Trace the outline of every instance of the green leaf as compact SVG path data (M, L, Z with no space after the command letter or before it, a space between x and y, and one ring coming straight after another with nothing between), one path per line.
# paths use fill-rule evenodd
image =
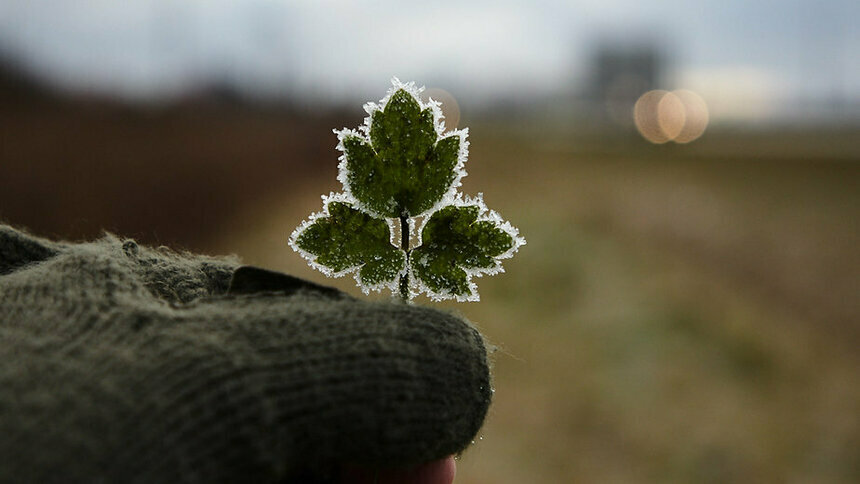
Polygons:
M377 288L394 280L404 268L405 258L404 252L391 244L389 227L385 221L371 216L353 208L350 204L338 201L331 201L327 206L325 216L314 217L308 225L299 228L293 236L294 247L298 249L321 270L329 275L341 275L360 267L356 279L364 289Z
M407 301L424 290L432 299L479 300L473 277L504 271L500 260L510 257L526 242L515 228L485 206L480 196L472 199L457 193L460 179L467 175L464 169L468 148L467 129L445 133L439 102L432 101L425 103L420 100L421 88L393 77L392 87L380 102L364 105L368 115L362 128L337 130L341 155L337 179L343 184L345 192L325 198L325 211L313 215L292 233L289 244L317 269L332 277L352 272L362 290L389 288ZM421 246L412 250L408 247L415 217L423 218ZM400 219L401 245L391 240L391 231Z
M350 192L367 209L383 217L417 216L432 208L448 191L457 177L462 135L458 133L438 139L433 111L430 107L423 109L413 94L402 88L393 93L383 109L371 112L369 139L354 132L344 132L342 142L345 158L346 181Z
M499 259L521 242L513 228L514 233L509 232L497 216L488 220L477 220L485 209L482 204L459 206L455 205L447 206L435 212L426 223L421 233L422 245L412 251L411 262L413 273L431 292L431 296L438 298L453 296L460 300L477 300L477 295L470 275L484 273L493 273L501 270Z

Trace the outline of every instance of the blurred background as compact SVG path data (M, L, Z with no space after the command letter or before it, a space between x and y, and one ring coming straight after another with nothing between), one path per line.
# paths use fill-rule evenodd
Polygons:
M471 150L463 192L484 194L486 202L521 230L529 244L505 264L507 274L478 280L482 302L446 306L470 319L495 343L495 401L481 436L459 461L458 483L665 482L860 482L860 352L860 3L849 0L721 0L445 1L418 4L327 0L1 0L0 5L0 220L46 237L92 239L106 230L150 244L240 256L245 262L291 273L360 294L350 278L330 281L311 269L285 244L289 233L321 204L319 195L339 190L335 129L362 124L362 103L381 99L393 76L427 86L426 94L442 101L448 127L470 127Z

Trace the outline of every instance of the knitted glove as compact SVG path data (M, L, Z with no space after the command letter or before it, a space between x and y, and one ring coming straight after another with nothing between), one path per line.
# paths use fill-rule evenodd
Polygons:
M446 312L404 304L359 301L339 291L280 274L239 266L236 261L151 249L108 235L94 243L50 243L0 224L0 482L326 482L342 464L394 468L432 461L464 450L482 425L491 395L486 349L480 334L467 322Z

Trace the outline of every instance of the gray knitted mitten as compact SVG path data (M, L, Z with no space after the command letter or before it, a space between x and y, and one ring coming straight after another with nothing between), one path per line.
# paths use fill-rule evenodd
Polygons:
M0 482L310 482L310 474L321 482L344 463L392 469L427 462L464 450L482 425L491 397L486 350L480 334L461 318L436 310L403 304L360 301L338 291L284 275L239 267L235 261L150 249L110 236L89 244L54 243L0 225Z

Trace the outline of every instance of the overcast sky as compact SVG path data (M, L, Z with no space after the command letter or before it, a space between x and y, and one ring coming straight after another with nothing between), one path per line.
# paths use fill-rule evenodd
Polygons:
M258 93L295 94L327 99L379 99L393 76L448 90L457 96L482 100L550 93L573 88L588 75L589 51L602 39L635 42L647 37L663 45L674 58L674 87L687 87L725 103L735 96L738 110L750 109L743 96L773 105L799 99L860 98L860 0L542 0L520 1L496 0L417 1L273 0L0 0L0 47L15 54L62 84L144 97L178 93L199 82L218 77Z

